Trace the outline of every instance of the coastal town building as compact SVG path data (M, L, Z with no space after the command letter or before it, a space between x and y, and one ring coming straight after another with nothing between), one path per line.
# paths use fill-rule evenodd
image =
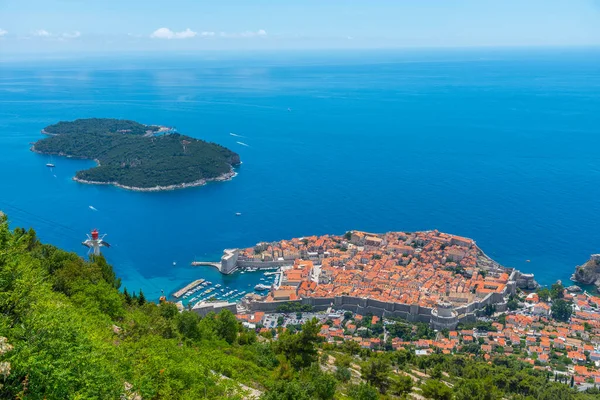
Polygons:
M565 290L561 297L572 305L574 312L568 321L562 322L553 318L551 314L541 316L537 310L544 310L551 305L537 296L527 296L529 301L525 302L525 296L518 294L522 301L517 309L479 318L475 322L456 329L446 329L419 338L414 324L393 318L381 317L371 313L359 314L336 308L321 312L273 312L251 311L236 315L245 325L254 327L261 333L269 332L275 340L283 330L293 329L315 317L322 324L319 335L324 341L333 344L349 341L355 342L362 348L376 351L395 350L407 350L420 357L437 352L445 354L470 354L488 360L497 357L513 355L552 376L562 376L572 380L581 391L600 383L600 297L584 293L572 295ZM439 302L436 309L439 318L451 316L453 311L449 303ZM392 328L396 325L410 327L405 331L414 338L397 336ZM578 310L584 304L590 307L589 311Z
M454 328L459 322L474 321L478 313L489 304L499 310L506 309L506 297L514 293L519 284L528 287L535 284L532 275L525 276L518 271L502 267L484 254L471 239L436 231L416 232L390 232L381 234L353 231L342 236L330 235L305 237L269 243L260 243L251 248L236 250L237 259L229 255L233 251L227 250L222 260L222 273L237 268L281 268L281 278L266 295L249 305L253 310L274 311L281 302L300 302L319 309L330 307L343 308L359 313L370 312L379 316L403 317L411 321L427 322L438 328Z

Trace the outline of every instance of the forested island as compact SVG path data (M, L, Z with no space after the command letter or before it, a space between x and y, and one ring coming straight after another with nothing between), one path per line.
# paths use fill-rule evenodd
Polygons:
M228 180L235 175L233 168L241 163L238 154L222 146L179 134L166 127L154 125L144 125L134 121L103 118L91 118L72 121L62 121L44 128L41 132L50 136L36 142L32 147L34 152L84 159L91 159L97 162L97 167L77 172L74 178L77 182L99 184L112 184L126 189L146 191L168 190L202 185L210 181Z

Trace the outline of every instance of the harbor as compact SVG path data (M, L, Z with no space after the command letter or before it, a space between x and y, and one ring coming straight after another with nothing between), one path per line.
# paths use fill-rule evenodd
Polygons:
M203 279L199 279L187 285L173 294L174 298L179 298L187 292L200 284L205 280Z
M243 268L230 275L219 275L223 278L219 283L217 279L212 278L214 282L207 279L197 279L173 293L171 297L175 300L178 300L182 307L190 309L208 303L237 303L245 296L252 293L256 294L265 295L270 289L279 287L281 280L281 273L278 267L277 270L264 271L253 268ZM214 266L218 263L202 262L196 262L192 265L199 266Z

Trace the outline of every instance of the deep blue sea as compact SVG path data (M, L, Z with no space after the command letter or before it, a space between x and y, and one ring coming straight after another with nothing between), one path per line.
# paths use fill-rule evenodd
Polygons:
M258 242L315 234L342 233L351 229L374 231L436 229L474 238L483 250L502 264L533 272L542 284L568 279L574 268L600 249L600 49L405 50L356 52L132 55L34 60L4 59L0 66L0 208L9 215L12 226L34 227L43 241L86 255L80 243L91 228L99 228L113 246L104 252L129 291L143 289L148 297L157 298L162 290L169 293L200 276L242 290L259 282L260 273L222 277L215 269L189 267L191 260L218 260L223 248L251 246ZM163 193L140 193L104 186L81 185L71 180L75 172L94 163L39 155L29 152L30 143L41 138L40 129L58 121L89 117L127 118L150 124L174 125L182 133L225 145L241 155L243 163L233 181ZM52 171L44 165L49 161L57 165Z

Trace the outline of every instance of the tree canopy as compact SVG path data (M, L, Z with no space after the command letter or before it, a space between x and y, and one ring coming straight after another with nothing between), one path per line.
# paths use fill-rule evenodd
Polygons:
M39 242L34 231L17 228L11 232L4 217L0 220L0 334L13 349L0 355L0 362L10 363L10 373L1 381L0 398L63 399L116 399L124 395L137 393L144 398L194 399L207 398L236 398L238 382L260 387L269 384L273 363L261 360L256 342L246 346L230 344L231 331L222 329L218 323L229 326L231 319L228 315L202 317L187 311L179 313L174 305L132 301L132 296L117 291L120 283L102 256L86 261L73 254ZM240 352L257 356L238 356ZM225 380L224 375L234 380Z
M571 316L572 312L572 307L569 303L562 299L557 299L559 300L554 301L551 308L552 316L556 319L560 321L568 321Z
M157 132L160 127L155 125L146 125L130 120L123 120L107 118L88 118L86 119L78 119L74 121L61 121L55 124L50 125L43 129L45 133L54 135L63 134L90 134L123 133L142 135L148 132Z
M86 119L60 123L47 127L45 132L52 132L53 136L42 139L34 144L33 149L39 153L60 155L78 158L98 160L99 165L76 173L77 178L89 182L112 183L135 188L149 188L160 186L180 185L197 181L214 179L230 172L232 167L240 163L239 155L222 146L175 133L157 136L140 133L141 128L145 132L149 127L131 121L94 119Z

